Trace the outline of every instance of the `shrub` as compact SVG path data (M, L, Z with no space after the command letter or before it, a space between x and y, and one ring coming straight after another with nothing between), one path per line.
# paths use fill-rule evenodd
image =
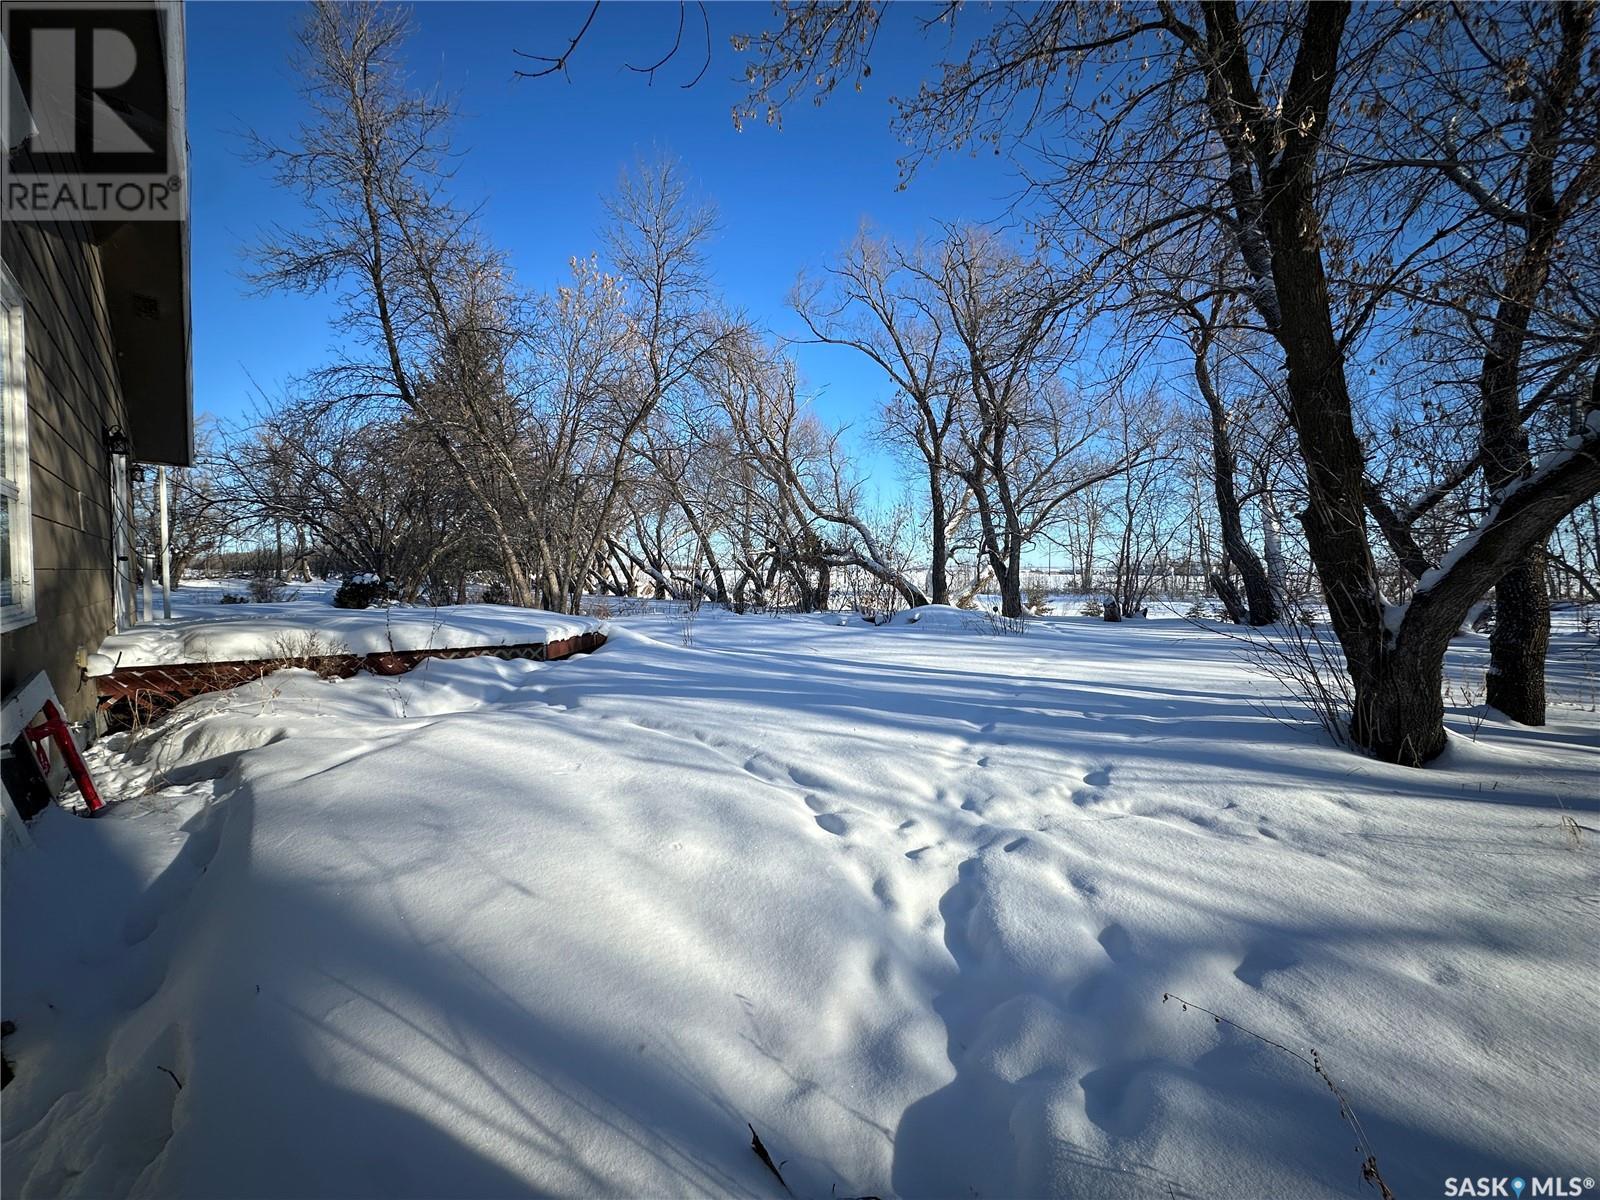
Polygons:
M323 678L333 678L341 674L338 658L350 652L344 643L325 639L315 632L282 635L274 641L272 655L267 659L274 669L293 668L314 670Z
M334 607L346 609L366 609L393 599L393 586L388 582L370 574L353 576L341 583L333 598Z
M1025 601L1027 609L1035 615L1040 616L1048 615L1051 610L1047 589L1041 584L1029 585L1025 592Z
M248 580L247 586L250 603L273 603L286 601L294 598L294 594L277 578L270 576L258 576Z
M1104 607L1098 599L1090 598L1085 600L1079 610L1081 615L1091 617L1102 617L1104 613Z
M1289 702L1281 705L1274 702L1256 703L1256 707L1287 726L1297 726L1306 710L1337 744L1353 748L1349 735L1350 719L1354 709L1354 692L1337 638L1310 625L1292 621L1284 624L1277 636L1260 629L1236 634L1218 630L1240 651L1251 666L1277 683L1286 694Z
M502 580L495 579L485 587L480 602L484 604L499 605L508 604L509 594Z

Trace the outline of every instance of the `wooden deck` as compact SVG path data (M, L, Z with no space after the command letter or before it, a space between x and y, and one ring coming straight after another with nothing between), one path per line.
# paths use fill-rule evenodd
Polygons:
M111 728L126 728L151 718L192 697L253 682L274 671L286 668L307 668L326 678L349 678L363 671L384 676L402 675L427 659L458 659L488 656L509 660L555 661L597 649L607 641L603 633L593 632L548 642L383 652L370 654L344 654L253 660L123 667L93 678L99 693L99 706Z

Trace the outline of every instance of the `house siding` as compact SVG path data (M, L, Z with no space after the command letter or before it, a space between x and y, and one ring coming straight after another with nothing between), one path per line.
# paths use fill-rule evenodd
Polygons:
M0 238L0 253L24 296L32 527L34 622L0 635L0 693L9 694L39 671L46 671L71 720L91 716L96 696L78 668L79 649L93 650L115 627L110 462L102 442L105 427L128 424L107 306L100 252L86 226L7 222Z

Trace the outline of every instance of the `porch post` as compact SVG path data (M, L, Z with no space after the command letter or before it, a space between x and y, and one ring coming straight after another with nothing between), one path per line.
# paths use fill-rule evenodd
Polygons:
M158 499L163 618L170 619L172 615L171 600L168 498L168 485L167 468L161 465L158 469Z

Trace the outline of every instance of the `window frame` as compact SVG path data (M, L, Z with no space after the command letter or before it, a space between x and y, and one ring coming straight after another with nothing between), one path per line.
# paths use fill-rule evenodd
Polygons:
M0 607L0 632L8 632L36 621L31 492L31 460L29 456L29 413L26 373L26 304L21 290L7 266L0 261L0 319L8 325L5 347L8 357L0 374L0 404L5 406L5 445L0 449L5 461L0 466L0 490L11 502L12 516L10 525L13 601Z

